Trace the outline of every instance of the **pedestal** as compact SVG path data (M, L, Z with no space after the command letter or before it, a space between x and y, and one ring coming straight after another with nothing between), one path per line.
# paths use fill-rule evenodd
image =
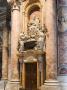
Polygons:
M19 82L14 81L16 82L10 81L8 81L6 85L5 90L19 90L19 86L20 88L19 83Z

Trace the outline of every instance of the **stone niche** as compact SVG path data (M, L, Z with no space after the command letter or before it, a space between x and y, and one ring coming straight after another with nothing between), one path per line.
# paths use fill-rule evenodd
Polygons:
M34 5L28 12L28 22L27 26L28 30L27 28L28 35L35 35L35 37L38 31L41 27L41 15L40 8L38 6Z

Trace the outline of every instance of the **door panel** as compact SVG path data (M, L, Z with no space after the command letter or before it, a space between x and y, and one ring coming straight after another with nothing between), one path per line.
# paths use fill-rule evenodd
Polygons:
M25 76L25 86L26 90L36 90L37 88L37 63L26 63L25 67L26 71Z

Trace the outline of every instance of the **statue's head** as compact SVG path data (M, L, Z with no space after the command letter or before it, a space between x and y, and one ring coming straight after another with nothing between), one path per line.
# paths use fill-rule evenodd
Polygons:
M23 33L21 33L20 36L20 40L23 40L25 38Z

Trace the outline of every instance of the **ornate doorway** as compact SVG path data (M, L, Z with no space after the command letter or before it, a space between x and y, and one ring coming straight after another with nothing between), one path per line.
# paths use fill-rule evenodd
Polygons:
M26 89L24 90L37 90L37 63L26 63L25 66L25 87Z

